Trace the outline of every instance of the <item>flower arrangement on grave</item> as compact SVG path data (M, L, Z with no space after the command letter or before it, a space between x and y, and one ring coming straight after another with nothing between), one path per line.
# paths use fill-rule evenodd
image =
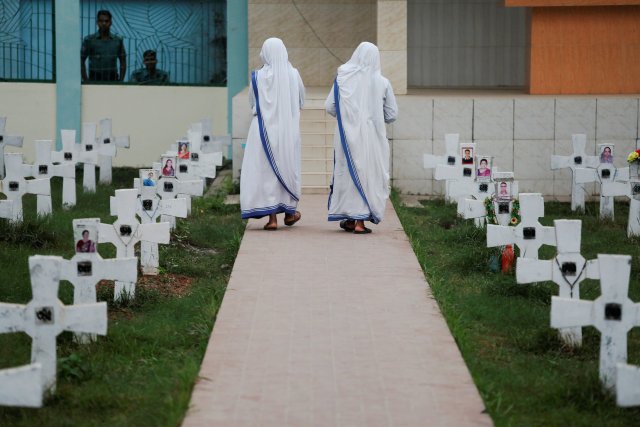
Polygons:
M631 164L632 163L636 163L640 162L640 149L633 151L629 154L627 158L627 162Z
M486 217L488 223L493 224L498 224L496 215L495 211L494 200L493 198L486 198L484 202L486 211L487 213ZM511 216L510 220L509 225L514 226L519 224L521 220L520 211L520 207L518 199L514 199L512 202L511 211Z

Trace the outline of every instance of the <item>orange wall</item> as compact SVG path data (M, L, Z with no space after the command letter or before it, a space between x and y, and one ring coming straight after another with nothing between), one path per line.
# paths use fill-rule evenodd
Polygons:
M606 6L602 7L533 7L531 17L530 94L625 94L640 93L640 6Z
M602 6L625 5L640 5L640 0L505 0L504 3L506 7L523 7L521 6L530 7L559 6Z

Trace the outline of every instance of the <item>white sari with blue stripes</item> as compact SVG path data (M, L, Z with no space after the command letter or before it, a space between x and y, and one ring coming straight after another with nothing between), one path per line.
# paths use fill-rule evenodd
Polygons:
M328 221L337 221L345 219L370 221L376 224L383 219L386 202L389 195L390 178L389 174L390 152L385 123L393 122L397 116L397 104L389 81L381 75L378 48L371 43L365 42L358 47L349 61L338 69L338 75L325 104L326 111L337 118L337 123L334 140L334 171L328 205Z
M261 57L265 65L260 69L253 72L249 92L251 105L255 114L250 127L241 172L241 188L240 197L242 218L258 218L271 214L283 213L295 214L301 191L300 164L300 132L299 125L300 113L304 100L304 87L298 72L288 61L286 50L280 39L268 39L263 46Z

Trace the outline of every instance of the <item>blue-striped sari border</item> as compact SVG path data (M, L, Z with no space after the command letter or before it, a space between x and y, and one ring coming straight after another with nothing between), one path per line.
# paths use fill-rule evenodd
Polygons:
M241 215L242 219L257 218L261 218L265 216L273 214L284 213L292 215L296 213L296 207L286 205L286 204L281 203L279 204L267 207L257 208L246 210L242 210Z

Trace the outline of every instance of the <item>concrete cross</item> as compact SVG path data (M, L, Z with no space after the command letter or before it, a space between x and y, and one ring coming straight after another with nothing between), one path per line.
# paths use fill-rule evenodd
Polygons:
M629 168L615 168L612 162L600 162L597 168L575 168L574 172L575 176L575 180L577 184L596 183L602 184L606 182L625 182L629 181ZM604 196L600 191L600 219L614 219L614 199L610 196ZM605 144L611 150L614 144Z
M8 119L5 117L0 117L0 178L3 178L5 175L4 154L5 146L22 147L23 143L23 136L10 136L5 134L6 120Z
M221 152L205 153L201 148L201 144L203 136L201 131L189 130L187 134L190 144L190 155L191 169L189 173L204 180L204 178L216 178L216 167L222 165L223 158Z
M230 135L218 136L213 135L211 119L202 119L200 122L192 123L189 129L196 132L201 132L202 136L201 151L204 153L214 153L221 152L224 158L225 154L231 145L232 140Z
M434 179L439 181L444 180L445 184L449 186L449 197L448 202L452 202L456 201L451 198L451 181L474 181L476 176L476 169L474 163L463 164L463 159L459 154L455 159L455 163L451 164L449 156L447 154L447 163L445 164L440 163L435 165ZM476 146L474 143L461 143L459 146L459 151L466 149L472 150L474 154Z
M513 172L495 172L493 176L493 196L492 203L494 208L496 219L499 225L509 226L511 218L511 211L513 203L513 199L517 197L518 193L518 182L513 180L514 175ZM482 220L482 224L488 213L485 204L485 198L477 199L464 198L459 200L457 213L464 219L474 219L478 226L478 220ZM511 200L500 200L496 198L498 187L501 182L511 182Z
M460 163L460 156L458 150L459 146L459 134L445 134L445 154L441 156L430 154L423 154L423 167L426 169L434 169L439 165L445 165L454 166ZM453 200L450 196L450 180L445 180L445 200L449 202Z
M33 363L19 367L0 370L0 406L32 407L37 408L43 406L43 398L44 390L42 374L42 366L38 363Z
M487 227L487 247L503 246L508 244L515 243L520 250L520 256L523 258L529 258L538 259L538 250L543 245L556 246L555 227L543 226L538 222L538 218L544 217L544 199L540 193L521 193L519 197L521 222L516 227L489 224Z
M112 133L112 120L108 118L100 121L101 134L97 141L98 151L98 164L100 168L100 173L99 182L103 184L111 184L112 180L112 162L117 153L117 148L130 148L130 143L129 136L115 137Z
M640 181L631 181L627 183L619 182L603 182L601 189L601 194L606 197L619 196L624 196L630 199L627 232L628 237L636 236L640 236Z
M142 224L157 223L162 216L166 218L172 217L174 221L176 217L187 218L187 200L183 198L169 199L162 199L158 196L154 187L150 187L140 186L140 181L137 177L134 181L134 188L139 190L139 196L136 208L136 214L141 220ZM159 252L158 243L146 241L141 241L141 262L142 270L144 275L157 275L159 264ZM113 210L116 206L111 206L113 216Z
M451 200L456 200L457 204L457 214L463 218L465 214L465 199L469 199L472 201L483 201L487 198L493 198L495 191L495 185L491 182L461 181L451 181L449 187ZM474 217L475 226L480 227L485 225L485 216Z
M95 159L95 163L89 162L84 162L83 171L83 188L85 192L91 193L95 193L96 189L96 166L98 162L99 147L97 145L97 136L96 138L97 127L96 123L90 122L82 123L82 139L81 144L84 151L91 159Z
M599 254L597 261L597 270L600 281L601 295L595 301L577 300L552 296L551 317L551 327L556 328L561 328L585 326L593 326L601 332L600 361L599 371L601 381L606 388L611 389L615 386L617 363L626 363L627 355L627 334L631 328L640 324L640 304L633 303L628 297L629 280L631 268L631 256L625 255L607 255Z
M50 195L50 183L48 179L39 179L25 180L25 177L31 176L32 172L31 166L23 164L23 158L21 153L10 153L5 155L6 175L4 180L0 181L0 192L4 193L8 200L12 201L12 213L10 220L17 222L22 222L23 218L23 210L22 197L26 194Z
M63 305L58 298L58 291L63 261L62 257L48 256L31 256L29 262L33 299L26 305L0 303L0 333L17 332L24 332L32 338L32 350L31 363L41 363L42 369L42 380L45 390L54 391L56 382L56 337L63 331L83 332L104 335L107 331L107 307L106 302L68 306Z
M115 191L116 196L111 198L112 213L118 217L113 225L100 223L98 230L98 243L104 243L108 242L116 246L116 259L135 257L135 245L140 241L148 241L157 243L168 244L170 240L170 226L167 222L142 224L136 219L136 211L138 202L138 189L124 189ZM135 293L135 282L115 281L114 299L119 300L126 293L133 297Z
M163 177L161 176L156 186L157 194L164 200L178 198L185 198L187 202L187 214L189 214L191 207L191 196L200 197L203 195L203 179L184 180L174 177ZM175 217L163 215L161 217L161 222L170 222L172 230L175 227ZM162 166L158 163L153 163L153 169L160 170Z
M95 167L97 164L97 150L86 151L85 144L76 144L76 130L61 130L62 147L62 151L53 151L51 155L53 162L65 165L71 165L75 169L76 163L83 163L84 167L83 182L83 188L95 190ZM76 180L75 175L71 178L63 178L63 207L71 207L76 205ZM95 124L86 124L86 122L83 126L87 125L85 132L90 132L93 125L93 130L95 135ZM92 173L86 173L89 167L93 172L93 181L89 182Z
M551 162L551 169L556 170L565 168L569 168L572 173L572 184L571 207L572 211L579 210L584 210L586 189L584 185L576 183L576 176L575 169L578 167L597 168L599 163L599 158L596 156L587 156L585 151L586 147L586 134L572 134L573 154L566 156L552 155Z
M627 407L640 406L640 367L619 363L616 370L616 402L619 407Z
M580 252L581 240L581 220L554 220L555 236L557 244L557 255L551 260L540 260L529 258L518 258L516 268L516 283L533 283L551 280L559 286L559 297L580 300L580 283L587 278L598 279L598 272L597 263L593 261L586 261ZM562 340L571 347L579 347L582 343L582 332L581 327L571 327L569 328L560 328L559 333Z
M73 180L75 183L75 167L70 164L54 164L52 158L52 149L53 141L49 140L38 140L34 142L36 146L35 162L31 167L31 176L38 179L43 179L48 181L49 189L51 186L51 178L55 176ZM52 213L52 202L50 194L46 195L39 194L37 197L37 211L39 215L46 215ZM63 191L63 205L66 203Z

